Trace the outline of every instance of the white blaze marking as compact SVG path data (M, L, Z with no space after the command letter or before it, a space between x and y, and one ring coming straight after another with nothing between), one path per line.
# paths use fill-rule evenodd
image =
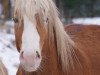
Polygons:
M40 45L39 47L40 43L39 45L40 41L40 37L36 28L36 22L34 18L34 22L31 22L27 16L25 14L24 16L24 28L22 38L22 47L21 51L22 49L25 53L29 54L36 52L35 53L37 52L35 51L41 52L39 51L40 49ZM27 52L28 52L29 53L27 53Z

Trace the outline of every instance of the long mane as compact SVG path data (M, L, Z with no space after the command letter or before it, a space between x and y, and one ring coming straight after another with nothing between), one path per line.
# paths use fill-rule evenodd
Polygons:
M53 42L56 38L57 51L58 55L58 60L61 62L62 68L64 72L69 71L70 68L73 68L74 70L74 66L73 57L71 56L75 56L76 60L77 58L74 51L74 47L75 45L73 40L71 40L71 39L67 33L65 31L62 23L60 19L59 18L59 14L57 9L55 5L52 0L48 0L51 2L49 2L50 10L53 10L48 13L50 13L49 20L49 24L50 22L49 27L49 35L51 35L52 39Z
M32 22L32 20L35 15L34 14L42 12L41 13L43 14L39 16L42 17L40 16L48 17L48 30L49 42L51 42L55 40L56 40L56 44L55 42L57 48L55 49L57 49L57 53L59 62L61 62L61 64L63 71L68 71L70 67L74 68L73 59L72 55L73 56L75 56L74 47L74 43L65 31L63 27L63 25L59 18L59 14L57 9L53 1L51 0L16 0L15 5L15 14L16 12L22 16L24 15L22 14L26 14Z

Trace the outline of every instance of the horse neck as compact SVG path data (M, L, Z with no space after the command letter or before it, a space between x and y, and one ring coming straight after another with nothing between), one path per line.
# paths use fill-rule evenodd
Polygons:
M45 58L43 59L43 63L41 63L45 65L44 69L45 71L43 72L47 72L48 75L48 73L52 74L59 75L67 75L65 74L70 75L86 75L84 74L89 75L91 75L92 74L91 65L90 61L88 57L84 51L85 50L81 50L76 44L75 42L75 45L71 45L73 49L74 52L73 52L71 56L72 56L72 59L74 68L71 66L69 66L69 71L68 69L65 73L63 70L63 66L61 64L61 60L59 60L59 57L57 48L57 44L56 35L52 35L54 36L51 38L49 36L47 37L43 47L42 53L43 51L43 55L46 55L44 57L46 57L46 60ZM53 37L53 41L52 39ZM51 72L53 73L51 73L49 72ZM55 31L54 32L55 34Z

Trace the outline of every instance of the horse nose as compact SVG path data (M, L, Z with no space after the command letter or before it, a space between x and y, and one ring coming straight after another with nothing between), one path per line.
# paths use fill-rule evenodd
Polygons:
M40 55L38 51L36 51L36 57L39 58L40 58Z
M20 58L23 59L24 59L23 53L25 52L23 50L20 55Z
M27 53L24 51L22 51L20 55L20 59L23 60L29 61L37 59L40 59L41 57L39 52L37 51L34 53Z

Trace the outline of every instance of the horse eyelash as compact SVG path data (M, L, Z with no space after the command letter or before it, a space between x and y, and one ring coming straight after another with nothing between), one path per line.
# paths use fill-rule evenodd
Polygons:
M18 23L18 19L17 18L13 18L13 21L16 23Z
M47 23L49 19L47 17L46 21Z

